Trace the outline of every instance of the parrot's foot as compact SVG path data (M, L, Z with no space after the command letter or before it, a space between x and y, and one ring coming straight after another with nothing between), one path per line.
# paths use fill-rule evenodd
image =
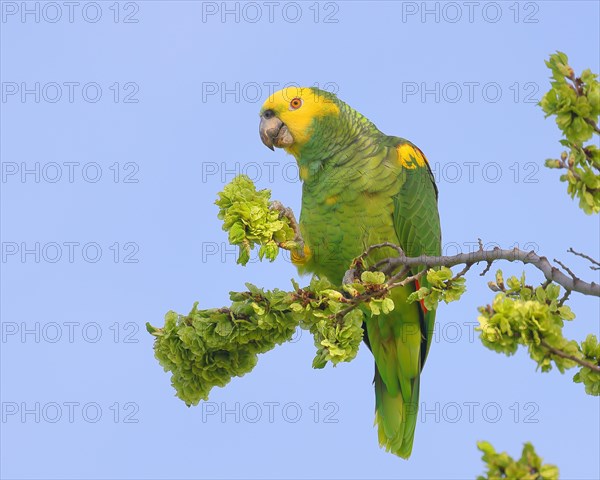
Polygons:
M284 217L288 219L290 226L294 232L295 236L294 241L296 243L297 247L296 246L297 253L300 257L304 257L304 245L305 245L300 229L299 225L296 219L292 209L283 205L280 201L273 201L269 207L273 210L277 210L279 213L279 218Z

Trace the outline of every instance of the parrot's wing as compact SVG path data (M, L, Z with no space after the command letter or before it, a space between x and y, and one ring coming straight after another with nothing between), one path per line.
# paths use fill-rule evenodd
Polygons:
M428 311L422 302L407 303L408 296L418 288L419 284L410 284L392 291L391 297L395 303L395 309L387 315L378 316L377 321L367 321L367 334L376 363L375 381L376 405L376 419L380 444L397 455L407 459L411 454L418 414L420 383L420 376L433 335L435 311ZM440 226L437 205L437 191L431 170L421 151L409 142L397 137L387 137L387 164L397 172L397 182L392 193L392 222L396 240L408 256L417 256L421 254L439 255L441 248ZM427 286L427 279L422 277L420 283ZM425 267L411 269L416 273Z
M435 256L441 255L441 232L437 201L438 192L433 174L425 157L418 148L407 141L401 140L396 149L398 160L403 167L401 174L403 178L401 189L394 197L394 212L393 217L395 230L400 245L408 257L414 257L423 254ZM421 369L424 363L432 340L435 317L435 311L427 311L422 304L423 320L422 330L426 343L421 350ZM425 277L421 277L420 286L427 286L427 281ZM417 268L412 272L415 273L422 269Z

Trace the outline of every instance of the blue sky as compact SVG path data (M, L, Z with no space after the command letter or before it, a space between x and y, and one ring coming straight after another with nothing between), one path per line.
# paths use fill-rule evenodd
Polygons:
M600 404L567 375L539 373L523 351L508 359L483 348L473 330L478 307L494 298L475 269L468 274L468 292L459 303L439 307L437 332L422 380L421 409L412 458L406 462L379 449L373 422L373 360L365 347L352 363L317 371L310 368L315 347L307 333L261 357L254 371L213 392L209 403L188 409L174 394L167 376L153 357L152 338L144 330L145 321L160 326L168 309L186 314L197 299L204 308L227 304L229 291L243 289L246 281L269 288L287 288L296 270L284 256L273 263L238 266L216 215L215 196L236 173L245 173L299 214L301 191L292 157L265 149L258 136L258 109L271 90L288 84L317 85L332 90L387 133L410 139L425 152L437 176L445 253L469 250L479 236L487 246L534 248L551 258L561 259L592 280L588 266L565 252L570 247L600 257L598 217L585 216L567 196L556 172L543 168L543 160L560 154L559 130L534 104L549 87L544 59L557 49L566 52L576 73L587 67L599 72L598 2L310 2L133 2L27 3L2 1L1 22L2 287L1 474L3 478L297 478L374 478L451 479L473 478L484 470L475 443L484 439L517 457L524 441L532 441L544 459L559 466L564 479L598 479ZM599 330L599 300L573 295L570 303L578 318L564 329L567 336L579 340ZM521 274L522 265L502 263L505 274ZM528 270L532 282L541 278Z

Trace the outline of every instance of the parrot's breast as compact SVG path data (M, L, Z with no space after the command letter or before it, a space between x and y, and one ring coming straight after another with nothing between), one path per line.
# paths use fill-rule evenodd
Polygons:
M303 186L302 208L300 226L308 251L304 258L295 262L301 272L309 272L324 276L336 284L341 284L344 274L349 267L353 259L362 253L371 245L387 241L394 243L398 243L393 223L393 197L400 188L397 171L399 167L390 157L389 149L382 147L355 156L341 165L324 169L313 179L308 179ZM389 257L393 252L383 248L372 260Z

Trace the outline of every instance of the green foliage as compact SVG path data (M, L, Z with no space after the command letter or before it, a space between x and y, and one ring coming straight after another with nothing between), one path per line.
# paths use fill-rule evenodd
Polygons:
M215 386L224 387L234 376L241 376L251 371L257 363L257 354L268 351L291 338L300 320L288 309L293 299L291 294L279 290L263 291L248 283L249 291L241 293L231 292L230 297L233 303L230 308L199 310L197 301L188 315L184 316L171 311L166 314L164 328L155 328L147 324L148 331L156 337L154 348L156 357L165 370L172 373L171 381L176 393L188 406L197 404L201 400L206 400L211 389Z
M583 72L580 77L575 78L574 71L568 64L568 58L563 52L557 52L556 54L552 54L546 64L552 73L551 90L544 95L540 104L547 116L556 115L556 123L567 139L575 143L580 144L590 139L594 132L593 126L587 123L586 119L596 120L600 114L600 88L597 80L597 76L588 69Z
M551 370L553 360L560 371L576 366L573 361L550 355L547 349L540 345L542 338L552 346L573 354L578 353L578 347L575 341L568 342L562 335L563 321L575 318L569 307L558 305L559 287L553 283L544 288L540 286L534 289L525 284L525 274L520 278L510 277L506 283L508 288L497 294L491 306L479 308L480 315L478 319L481 340L485 346L495 351L510 355L515 353L519 345L527 346L531 357L544 372ZM503 285L502 271L498 270L496 284Z
M589 395L600 396L600 373L587 368L583 368L574 376L573 380L577 383L583 383L585 387L585 390ZM581 345L581 349L585 360L594 365L600 366L600 345L596 336L591 333Z
M564 322L575 318L573 312L559 300L560 287L553 283L535 288L526 285L524 273L521 278L510 277L505 284L502 273L499 269L496 275L496 282L490 285L492 289L499 292L494 299L491 306L479 307L479 324L480 338L484 346L497 352L512 356L517 350L519 345L526 346L530 356L543 372L551 371L553 362L561 373L578 365L572 358L583 359L586 353L582 353L582 348L597 362L598 347L595 338L588 338L581 347L573 340L567 340L562 333ZM583 366L577 377L585 384L587 393L598 392L599 384L598 374ZM556 350L571 357L567 358L556 353Z
M454 276L452 270L446 267L442 267L439 269L432 269L428 270L426 277L430 287L423 287L409 295L408 300L410 302L423 300L426 308L430 310L436 309L440 301L447 303L459 300L462 295L466 290L465 279L463 276Z
M353 303L350 298L334 289L328 281L313 278L309 286L303 289L294 284L294 292L286 292L279 290L266 291L247 283L248 292L230 292L231 306L227 308L199 310L197 301L188 315L184 316L171 311L166 314L164 327L156 328L147 324L148 331L156 337L154 348L156 357L165 370L172 373L171 381L177 395L188 405L196 405L201 400L206 400L212 388L216 386L223 387L234 377L243 375L251 371L257 363L257 355L269 351L277 345L290 340L297 325L313 333L317 353L313 362L313 368L323 368L328 361L334 365L352 360L356 355L363 336L362 324L364 316L363 311L357 308L347 308ZM366 289L363 285L356 284L352 288Z
M483 453L482 460L486 463L487 471L484 476L478 476L476 480L498 480L502 479L519 480L558 480L559 476L559 470L555 465L545 464L542 463L542 458L537 455L533 446L531 443L525 443L520 460L515 460L505 452L497 453L492 445L486 441L477 442L478 449Z
M313 334L314 342L317 352L312 364L314 368L323 368L329 360L334 365L340 362L346 362L355 358L363 336L362 326L364 315L362 311L356 308L348 309L348 300L345 295L334 289L333 285L326 280L314 277L311 281L310 286L304 290L296 289L299 294L299 302L294 303L291 307L294 312L301 315L300 326Z
M344 289L354 296L358 294L363 294L368 291L373 292L380 292L384 295L371 297L364 304L368 308L371 315L377 316L381 314L387 314L394 310L395 306L393 300L385 295L387 287L385 283L385 275L381 272L364 271L361 275L361 283L356 283L344 286Z
M249 261L251 250L259 244L259 256L261 260L265 257L271 261L275 259L279 252L279 247L288 248L295 247L293 230L285 217L280 218L280 213L270 208L270 190L263 190L257 191L252 181L246 175L239 175L231 182L225 186L215 203L219 208L218 218L224 221L222 229L229 232L229 243L239 247L239 255L236 263L244 265Z
M568 170L560 178L562 182L567 182L567 191L572 198L579 197L579 207L587 214L600 213L600 152L595 144L582 145L598 132L597 124L600 113L600 85L597 80L597 76L588 69L576 78L565 54L557 51L546 63L552 72L551 90L547 92L539 104L547 116L555 115L557 125L565 137L560 143L569 149L569 153L563 152L560 159L546 159L546 167Z
M587 214L591 214L600 212L600 176L598 173L600 170L600 151L595 145L591 144L583 147L568 142L562 139L561 143L566 146L571 148L569 153L563 152L561 160L551 159L546 160L546 167L552 168L567 169L566 173L560 176L560 180L567 183L567 192L573 199L576 195L579 199L579 207Z

